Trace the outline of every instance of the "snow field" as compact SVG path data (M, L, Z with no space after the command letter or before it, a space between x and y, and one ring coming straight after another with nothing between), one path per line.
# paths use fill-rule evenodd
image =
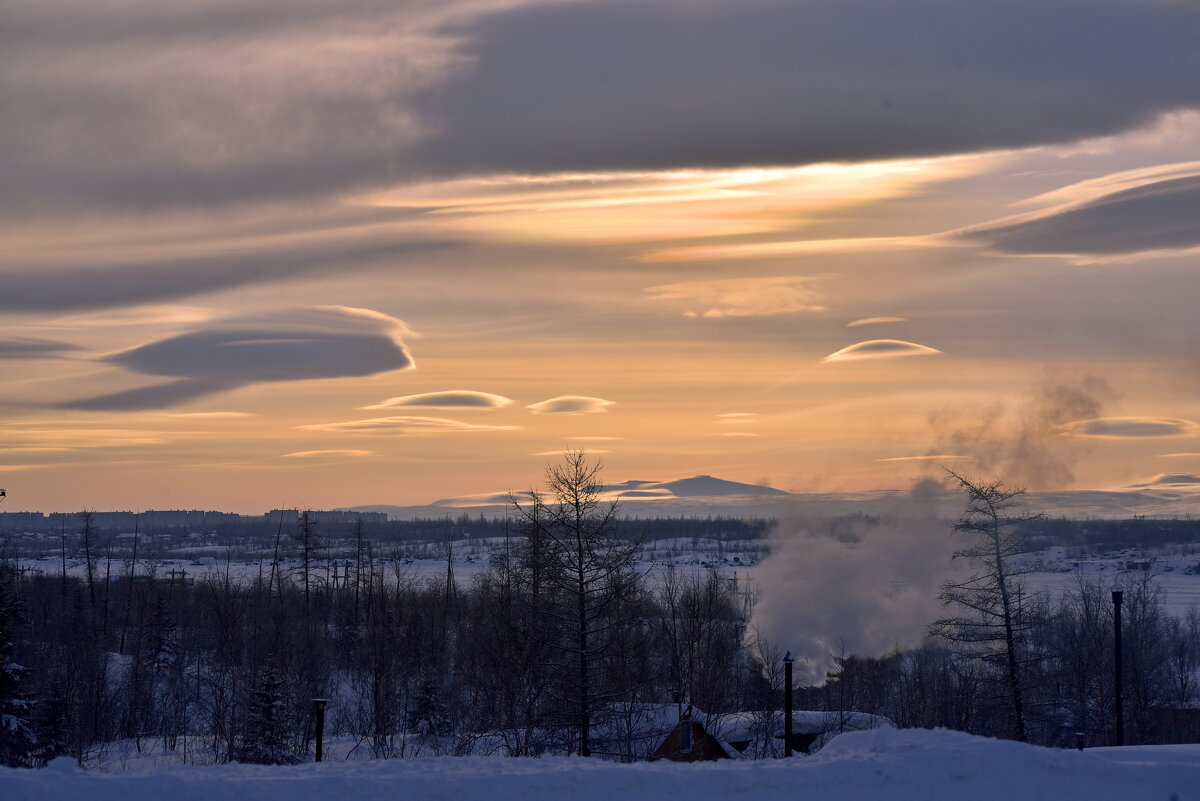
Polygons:
M5 801L159 801L211 801L215 799L313 801L568 801L729 801L736 798L757 801L940 801L947 798L980 801L1056 800L1060 801L1185 801L1200 798L1200 746L1133 747L1079 752L1043 748L946 731L878 729L841 735L815 756L781 760L681 764L668 762L624 764L575 758L514 759L441 757L359 762L330 762L289 767L228 765L211 767L177 766L136 774L84 772L66 757L41 770L4 769L0 774L0 797Z

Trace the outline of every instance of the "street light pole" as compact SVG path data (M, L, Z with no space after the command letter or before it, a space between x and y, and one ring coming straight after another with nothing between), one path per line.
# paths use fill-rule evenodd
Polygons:
M785 655L783 661L785 670L784 705L785 718L784 725L784 741L785 757L791 757L793 753L793 658L789 650Z
M324 728L325 710L328 699L322 698L312 698L315 709L315 762L321 762L323 757L323 746Z
M1122 612L1123 590L1120 584L1114 583L1111 588L1114 611L1114 642L1115 658L1114 665L1115 711L1115 745L1120 746L1124 745L1124 715L1122 655Z

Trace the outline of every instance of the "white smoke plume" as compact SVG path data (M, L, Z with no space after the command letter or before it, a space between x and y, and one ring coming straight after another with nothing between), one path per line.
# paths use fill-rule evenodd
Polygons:
M847 516L846 504L792 501L771 511L780 521L771 554L758 568L759 598L752 616L748 640L760 639L773 652L790 650L796 659L796 681L801 684L822 684L840 656L876 657L920 644L930 624L944 613L938 597L942 584L963 566L951 561L956 542L952 524L962 510L963 497L947 489L941 466L933 460L928 474L906 494L863 496L856 505L861 513ZM943 410L930 416L935 439L928 453L970 457L963 464L967 474L1003 478L1008 484L1046 490L1067 486L1073 481L1072 467L1091 445L1084 439L1064 435L1064 426L1074 420L1099 418L1114 393L1103 379L1088 376L1073 382L1047 383L1032 390L1019 403L980 410Z
M779 651L790 650L796 660L794 681L802 685L822 685L840 655L877 656L920 644L929 624L940 615L939 589L951 569L952 525L925 511L925 503L905 498L896 517L809 518L807 522L781 520L772 554L757 568L761 594L752 614L749 638L761 638Z
M1003 478L1008 484L1033 490L1065 489L1074 482L1073 466L1094 445L1084 439L1064 435L1064 425L1075 421L1102 417L1105 406L1114 399L1115 393L1103 378L1086 376L1074 381L1041 384L1011 407L1000 403L981 410L944 409L929 415L934 437L930 454L953 454L971 459L969 473Z

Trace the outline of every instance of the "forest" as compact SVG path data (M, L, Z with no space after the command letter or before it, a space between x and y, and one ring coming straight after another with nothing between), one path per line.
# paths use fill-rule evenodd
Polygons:
M179 574L102 575L89 559L83 576L27 574L9 560L0 565L0 758L5 764L36 766L63 754L90 765L119 743L177 753L185 762L295 763L313 758L315 698L328 699L326 735L353 738L356 758L385 758L419 754L590 755L623 760L639 758L630 718L651 705L690 705L713 718L741 712L777 720L783 701L782 643L769 642L750 625L753 599L743 586L714 568L641 570L634 561L643 523L627 521L594 490L598 467L580 457L549 468L546 493L514 506L512 545L466 583L456 579L450 558L443 576L416 576L358 527L348 568L331 580L323 566L322 537L304 514L285 544L299 566L285 570L275 562L247 578L214 571L190 580ZM835 713L860 712L884 716L900 727L942 727L1053 746L1074 746L1077 731L1093 746L1115 741L1113 610L1107 587L1082 577L1055 603L1023 594L1019 569L1004 577L1005 613L1001 619L991 572L977 573L983 583L947 585L942 598L957 615L932 622L924 643L877 658L841 653L823 685L795 688L797 708ZM1152 577L1144 574L1126 586L1122 622L1125 743L1185 742L1200 738L1200 614L1168 616ZM997 534L995 556L1019 551L1029 518L977 519L967 509L959 529ZM769 726L753 754L772 757L782 751ZM986 567L991 547L985 537L975 559Z

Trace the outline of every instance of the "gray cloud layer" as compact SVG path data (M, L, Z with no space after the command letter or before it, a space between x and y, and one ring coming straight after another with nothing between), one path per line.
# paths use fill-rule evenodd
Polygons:
M106 360L140 374L176 378L171 382L66 403L64 408L102 410L138 410L167 407L253 383L361 376L410 367L414 364L399 337L404 325L399 321L376 312L338 307L305 307L252 316L229 318L191 332L177 335L109 356Z
M172 3L17 2L7 4L0 39L0 104L10 112L0 130L0 212L27 215L66 207L147 210L329 195L431 173L711 166L871 159L1070 141L1134 127L1167 110L1200 104L1197 12L1192 4L1167 0L920 0L903 4L885 0L744 0L737 2L599 0L583 3L535 3L504 11L505 3L351 0L345 3L197 0ZM483 15L464 6L502 8Z
M7 188L0 210L31 211L68 206L146 209L330 194L393 175L398 157L425 129L404 100L437 76L446 45L432 41L427 32L444 10L425 0L353 0L343 3L269 1L251 4L214 0L187 0L166 5L130 0L98 5L68 0L55 6L18 0L5 6L4 34L0 36L0 103L10 112L0 135L0 179Z
M962 234L967 238L982 241L997 251L1013 254L1086 254L1097 255L1126 254L1147 251L1184 249L1200 246L1200 175L1155 182L1105 195L1099 198L1054 212L1027 219L977 228Z
M0 312L84 310L176 299L200 293L362 267L447 245L443 243L406 241L394 234L357 242L257 249L189 257L167 258L143 264L115 262L52 268L0 264Z
M898 4L889 0L745 0L738 2L599 0L587 3L535 7L485 18L466 30L476 67L457 76L430 104L444 124L440 135L419 145L424 158L444 170L521 171L775 164L874 159L1032 145L1108 134L1146 122L1159 112L1200 103L1199 19L1194 5L1166 0L975 0L922 0Z
M61 358L63 354L73 351L81 350L78 345L50 339L30 337L0 337L0 359L28 359Z

